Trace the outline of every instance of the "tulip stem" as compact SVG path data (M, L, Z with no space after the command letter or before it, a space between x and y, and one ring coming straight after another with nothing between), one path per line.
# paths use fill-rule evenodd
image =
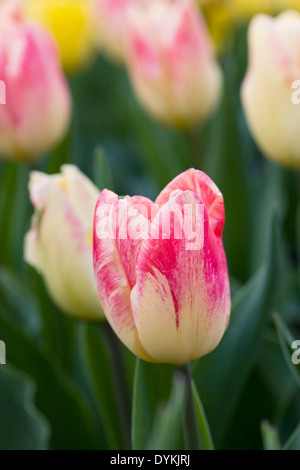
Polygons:
M203 138L202 129L197 128L195 129L190 129L185 132L185 136L190 153L189 157L190 161L189 166L192 166L203 171L204 169L204 151Z
M185 446L186 450L200 450L201 448L200 436L198 426L196 411L193 393L193 388L190 364L188 363L181 366L177 366L176 373L180 378L184 380L185 384L186 392L185 404L182 416L184 436Z
M127 381L124 361L120 347L120 342L113 331L109 324L105 323L103 327L108 344L110 358L112 369L112 375L114 386L117 405L124 439L124 443L126 447L126 450L130 450L131 445L130 438L131 433L130 429L131 421L131 417L130 408L131 408Z

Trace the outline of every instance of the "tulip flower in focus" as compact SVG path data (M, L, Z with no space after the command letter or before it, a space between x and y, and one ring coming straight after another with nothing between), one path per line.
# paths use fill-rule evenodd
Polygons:
M300 80L300 14L294 11L288 11L281 14L275 19L266 15L257 15L251 22L249 32L249 64L247 74L244 80L241 93L243 106L247 121L253 136L263 153L271 159L286 166L295 167L300 167L300 144L299 140L300 128L300 107L297 103L297 89L293 88L295 81Z
M73 71L83 66L88 63L93 54L94 48L94 43L92 30L91 5L91 0L25 0L27 17L37 20L50 30L57 40L59 47L63 66L68 71Z
M219 101L222 81L221 69L215 60L210 37L202 15L192 0L179 0L175 2L167 0L151 2L143 7L136 7L131 9L128 22L128 68L134 89L139 100L149 113L162 122L182 128L192 126L207 119L214 111Z
M61 310L70 315L77 318L91 320L100 320L104 318L98 296L93 270L92 244L93 232L93 214L99 191L88 178L83 175L75 165L64 165L61 174L49 175L38 172L32 172L29 185L30 197L35 210L32 221L32 226L25 239L25 260L40 272L52 297Z
M224 221L224 205L222 195L214 183L203 172L190 169L170 182L160 194L155 203L142 196L127 197L119 200L117 194L103 189L96 206L94 229L94 267L100 299L107 318L117 335L133 353L147 361L180 364L205 355L214 349L220 341L228 324L230 312L230 293L227 266L222 240Z
M0 157L25 161L34 160L53 147L63 136L69 124L71 107L71 101L68 86L62 71L58 55L52 39L46 31L37 24L23 21L23 11L20 2L8 1L0 5L0 79L5 85L5 104L0 104Z

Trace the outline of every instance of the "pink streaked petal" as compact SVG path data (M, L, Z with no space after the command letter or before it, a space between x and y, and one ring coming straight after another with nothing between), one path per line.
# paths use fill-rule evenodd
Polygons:
M137 264L137 282L131 293L132 310L141 343L151 357L161 362L172 362L183 363L206 354L212 350L219 342L227 325L230 308L230 296L226 261L222 245L210 227L207 210L199 196L189 190L175 195L171 201L165 204L151 226L150 231L155 224L162 225L164 220L171 220L170 239L154 239L150 237L142 243ZM197 233L204 247L186 250L190 241L183 230L182 239L175 239L174 235L180 227L180 214L184 219L184 208L187 204L192 206L195 217L197 206L201 208ZM179 218L169 216L174 210Z
M192 168L182 173L172 180L162 191L156 199L156 203L161 204L165 204L169 199L172 192L178 189L186 192L186 190L195 192L201 199L205 205L208 212L210 225L216 236L222 236L225 220L224 202L223 197L220 191L213 181L203 172Z
M206 24L200 12L190 0L184 0L180 3L179 1L177 9L175 12L177 19L175 29L169 39L168 50L170 59L179 65L183 62L196 60L201 63L208 58L212 51Z
M111 213L113 206L118 200L118 196L109 190L103 190L96 205L94 227L94 269L99 296L105 314L111 326L119 337L130 350L138 356L149 361L152 360L140 343L134 321L131 309L130 296L130 285L120 257L116 243L113 237L113 227L111 227ZM103 210L104 205L107 204L107 211ZM108 237L103 237L107 233Z
M130 288L134 287L136 280L136 269L137 257L140 249L141 243L147 234L150 223L149 221L150 213L150 203L144 204L143 198L128 198L116 201L113 205L110 216L110 221L114 235L116 246L118 250L120 259L127 277Z

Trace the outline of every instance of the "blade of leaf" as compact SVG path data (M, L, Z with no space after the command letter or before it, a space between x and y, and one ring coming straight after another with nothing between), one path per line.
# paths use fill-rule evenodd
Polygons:
M101 330L91 325L86 325L85 330L85 351L87 362L92 379L99 406L99 411L102 421L105 434L111 449L117 450L125 448L125 443L123 438L120 418L116 404L116 394L108 352L108 346L105 336Z
M281 447L278 434L277 428L273 426L268 422L264 420L261 424L261 430L264 447L264 450L281 450Z
M194 400L196 411L196 415L197 419L200 438L201 444L201 448L204 450L214 450L213 440L202 403L199 396L197 388L193 381L192 385Z
M145 449L152 450L164 450L175 449L181 430L181 416L186 394L185 384L183 380L179 380L178 376L174 375L173 384L170 397L167 403L163 406L158 406L152 430Z
M46 420L36 408L34 402L35 388L33 382L8 365L0 367L0 450L43 450L48 448L49 443L50 429Z
M291 346L294 340L292 334L284 323L280 316L278 314L274 314L274 319L277 332L282 351L285 359L288 366L299 386L300 386L300 365L293 364L292 359L293 350Z
M93 162L94 166L94 179L95 183L101 190L105 188L112 190L114 189L112 173L109 164L107 156L103 147L97 146L94 152L94 158Z
M174 367L163 364L153 364L147 363L137 358L136 363L134 382L133 402L132 411L132 446L134 450L141 450L146 449L148 437L152 428L156 411L158 405L166 402L170 396Z
M64 370L60 368L56 360L47 351L40 348L28 337L14 326L8 322L7 315L3 315L0 305L0 337L6 344L7 361L32 378L36 384L36 403L41 412L47 417L52 429L51 446L56 449L90 449L101 448L101 444L98 440L93 414L85 398Z
M300 424L299 424L294 431L283 447L284 450L300 450Z

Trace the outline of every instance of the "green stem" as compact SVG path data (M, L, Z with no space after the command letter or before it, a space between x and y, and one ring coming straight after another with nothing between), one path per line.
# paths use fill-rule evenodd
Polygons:
M184 132L185 137L188 147L190 151L190 161L189 166L192 166L203 171L204 169L204 146L202 128L198 127L197 128L189 129Z
M194 400L192 380L190 367L189 363L182 366L178 366L176 369L176 374L184 380L186 392L185 404L182 417L183 421L183 425L185 445L186 450L200 450L201 448L200 436L198 426L195 404Z
M128 392L128 386L126 376L125 366L120 347L120 343L118 339L109 324L106 322L102 325L108 343L111 366L112 366L112 374L117 404L125 445L127 450L129 450L131 446L130 435L131 420L130 411L130 400Z

